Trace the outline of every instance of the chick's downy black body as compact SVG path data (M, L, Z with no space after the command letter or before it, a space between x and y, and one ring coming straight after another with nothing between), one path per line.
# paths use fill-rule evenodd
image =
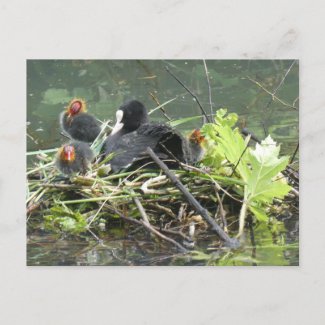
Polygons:
M77 115L69 118L67 113L63 112L61 115L61 125L62 129L70 135L73 139L86 142L93 142L101 131L99 124L96 119L92 116L86 113L80 113Z
M66 111L61 113L60 118L60 123L62 130L68 134L72 139L80 141L89 142L93 142L99 134L101 130L99 123L96 118L86 112L86 104L83 100L77 99L73 99L69 104Z
M94 154L90 147L87 143L77 141L73 141L69 143L62 146L59 150L56 157L55 164L58 169L65 175L70 175L78 172L85 173L94 158Z

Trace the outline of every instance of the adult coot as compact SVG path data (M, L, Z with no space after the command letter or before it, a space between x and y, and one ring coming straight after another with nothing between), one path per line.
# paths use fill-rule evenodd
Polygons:
M60 123L62 130L66 132L72 139L87 142L93 142L101 131L98 121L91 115L86 112L86 102L78 98L74 98L68 105L66 111L62 112L60 116Z
M147 110L144 105L140 102L136 100L131 100L124 103L116 112L116 123L110 134L104 142L102 149L102 151L108 154L112 152L114 145L116 149L116 145L125 134L132 132L138 129L142 125L149 122Z
M143 164L150 160L146 152L148 146L162 159L171 159L175 158L182 162L189 163L196 162L198 157L198 144L194 141L189 141L181 135L178 131L163 123L152 123L148 122L148 116L146 108L138 101L132 100L122 105L116 113L116 124L111 133L105 141L102 148L105 155L114 153L113 158L109 161L113 172L117 172L122 169Z
M59 150L57 154L55 162L56 166L63 174L70 175L74 173L80 172L84 173L88 169L91 162L94 158L94 155L91 149L87 143L77 141L73 141L69 143L62 146Z

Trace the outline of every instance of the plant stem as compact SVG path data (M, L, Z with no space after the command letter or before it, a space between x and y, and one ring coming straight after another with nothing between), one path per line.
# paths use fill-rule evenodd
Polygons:
M239 229L238 233L236 237L238 238L239 237L243 234L245 222L248 207L247 194L246 196L247 190L247 186L245 186L245 191L243 203L240 211L239 220Z

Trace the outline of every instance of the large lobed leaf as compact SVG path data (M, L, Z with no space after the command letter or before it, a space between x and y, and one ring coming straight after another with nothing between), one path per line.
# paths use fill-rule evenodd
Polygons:
M275 178L280 172L284 170L288 163L289 157L278 157L280 150L280 146L277 146L275 142L269 135L265 140L262 141L261 145L257 143L255 150L250 150L250 157L251 171L248 179L247 180L247 197L249 201L271 203L275 197L282 199L289 192L291 188L284 179L279 177L276 180Z
M217 111L214 124L209 123L203 126L203 132L207 141L207 148L205 158L203 163L215 169L215 172L221 172L223 163L225 160L231 163L233 167L236 166L236 172L244 182L244 210L241 214L240 223L240 228L243 228L247 208L261 221L267 221L266 205L272 203L274 198L282 199L289 192L291 188L287 183L284 177L277 177L286 167L288 163L289 157L279 157L280 148L273 139L269 136L259 144L257 143L255 149L248 147L249 137L245 140L235 126L238 119L237 115L233 113L227 115L227 109L221 109Z

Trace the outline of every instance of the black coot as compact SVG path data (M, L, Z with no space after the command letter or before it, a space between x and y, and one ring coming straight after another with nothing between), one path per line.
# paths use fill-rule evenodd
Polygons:
M195 162L198 156L194 149L197 149L197 144L186 139L176 130L165 124L161 123L152 123L148 122L148 116L146 108L139 102L134 100L126 103L120 107L116 114L116 123L112 132L105 141L102 150L107 155L114 152L114 157L109 161L113 172L117 172L125 168L137 166L144 164L148 161L151 161L146 153L147 146L149 147L162 159L170 159L175 158L181 162L190 163Z
M58 169L64 174L69 175L79 172L84 173L89 167L91 162L94 158L94 155L91 149L87 143L77 141L73 141L69 143L62 146L59 150L56 157L55 164Z
M142 125L149 122L147 110L144 105L140 102L136 100L131 100L124 103L116 112L116 123L110 134L105 141L103 145L102 150L105 154L111 153L114 146L116 149L116 145L125 134L130 133L138 129Z
M62 130L66 132L72 139L87 142L93 142L99 134L101 130L99 123L94 117L86 112L86 104L83 100L76 98L71 101L67 107L65 112L61 113L60 118L60 123Z

